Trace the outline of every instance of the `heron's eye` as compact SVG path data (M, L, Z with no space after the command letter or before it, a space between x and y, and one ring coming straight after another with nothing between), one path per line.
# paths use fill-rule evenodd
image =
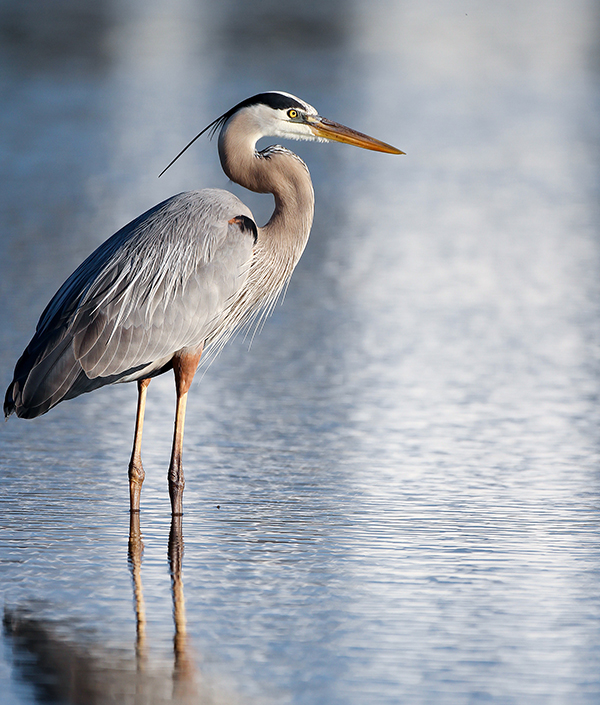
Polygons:
M288 110L287 114L290 119L294 119L298 118L298 111L294 109L289 109L291 110Z

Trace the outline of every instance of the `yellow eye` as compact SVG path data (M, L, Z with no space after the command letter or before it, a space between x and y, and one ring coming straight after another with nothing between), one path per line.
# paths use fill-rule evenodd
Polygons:
M298 117L298 113L295 109L292 109L288 110L287 114L290 119L295 119Z

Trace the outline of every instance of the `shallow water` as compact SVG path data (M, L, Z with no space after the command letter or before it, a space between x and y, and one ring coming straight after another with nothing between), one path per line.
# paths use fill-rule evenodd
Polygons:
M0 430L0 578L5 622L0 653L0 703L278 703L343 705L409 703L597 703L600 697L599 411L598 73L597 10L592 2L466 3L273 3L113 2L77 3L61 0L50 13L41 2L5 2L0 10L0 295L0 367L5 384L50 295L86 255L120 225L173 192L205 185L229 187L219 169L214 142L200 141L159 181L155 176L196 132L231 105L259 90L278 88L300 95L328 116L393 143L408 153L401 159L335 145L292 145L311 167L318 202L313 234L284 301L251 344L239 338L197 378L189 398L185 449L186 488L183 526L171 525L166 479L174 405L173 381L167 374L150 385L143 453L146 471L139 528L129 522L126 474L136 397L134 385L113 386L59 406L34 423L12 419ZM272 201L232 187L264 222Z

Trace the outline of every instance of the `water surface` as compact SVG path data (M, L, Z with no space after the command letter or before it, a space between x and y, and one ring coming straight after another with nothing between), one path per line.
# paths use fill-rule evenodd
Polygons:
M264 89L287 89L314 104L322 114L389 141L408 153L401 159L335 145L293 144L311 168L318 203L313 234L284 301L251 344L240 338L196 378L189 398L184 461L187 481L183 525L171 525L166 479L174 405L173 380L166 374L150 386L143 454L146 471L139 528L129 517L126 474L135 410L135 385L114 386L66 403L34 423L11 419L0 432L0 575L4 628L0 654L2 703L276 703L348 705L407 703L597 703L600 696L599 412L598 76L597 9L587 1L545 3L355 2L283 3L119 2L61 3L49 15L43 3L5 2L0 12L0 222L0 367L5 384L49 297L86 255L121 225L173 192L209 185L233 189L265 221L272 201L229 184L219 170L214 142L200 141L159 181L155 177L190 138L235 102Z

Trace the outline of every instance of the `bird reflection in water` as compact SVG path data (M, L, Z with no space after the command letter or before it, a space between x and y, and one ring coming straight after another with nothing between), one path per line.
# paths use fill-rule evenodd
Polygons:
M128 550L128 556L132 577L136 624L135 659L124 657L123 652L104 647L78 632L70 623L35 616L41 610L32 605L16 609L4 609L4 632L10 641L15 670L21 681L33 687L36 702L62 702L77 705L97 705L117 702L121 704L184 705L201 702L206 705L223 705L241 700L228 689L199 677L188 638L182 577L182 563L184 547L181 516L173 516L168 545L168 559L171 577L174 625L174 654L172 664L150 659L141 571L144 546L140 526L140 515L136 512L131 514Z
M173 613L175 629L174 642L173 696L174 702L187 702L197 695L195 684L195 667L188 643L182 575L182 565L184 546L181 515L172 516L168 547L168 556L173 602ZM143 676L147 668L146 618L141 575L142 556L144 547L140 527L140 514L133 511L130 515L130 526L128 556L132 576L136 621L136 657L137 671L141 676L139 685L143 685Z

